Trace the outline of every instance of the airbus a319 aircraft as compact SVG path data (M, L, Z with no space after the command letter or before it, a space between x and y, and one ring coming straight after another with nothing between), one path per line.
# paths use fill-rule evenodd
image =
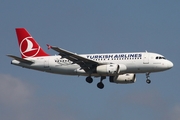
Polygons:
M59 53L57 55L51 56L44 51L35 40L28 32L25 28L16 28L16 32L20 50L21 56L22 57L18 57L13 55L6 55L14 59L11 62L11 64L23 67L46 72L58 74L68 75L87 76L86 81L91 84L93 81L92 77L100 77L100 81L97 85L98 88L103 89L104 85L102 81L107 77L111 83L126 84L131 83L135 83L136 79L136 73L146 73L146 81L149 85L151 82L149 74L154 72L158 72L167 70L173 67L173 63L165 58L164 56L156 53L144 52L120 53L115 53L93 54L77 54L63 49L55 46L47 45L48 49L52 49Z

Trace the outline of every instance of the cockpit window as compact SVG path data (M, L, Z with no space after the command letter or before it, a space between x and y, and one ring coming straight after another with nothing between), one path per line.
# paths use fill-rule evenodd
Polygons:
M157 56L156 59L166 59L166 58L161 56Z

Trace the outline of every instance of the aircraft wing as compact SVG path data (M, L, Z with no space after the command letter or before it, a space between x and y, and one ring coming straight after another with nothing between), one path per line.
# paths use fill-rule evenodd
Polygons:
M24 59L13 55L7 55L7 56L19 61L25 63L30 64L35 63L29 60Z
M62 58L64 58L68 59L74 63L75 63L81 66L81 68L85 70L87 72L91 69L92 69L101 64L103 64L98 62L97 62L93 60L91 60L76 54L71 52L58 47L53 46L49 46L48 44L48 48L50 48L60 53L58 54L62 56Z

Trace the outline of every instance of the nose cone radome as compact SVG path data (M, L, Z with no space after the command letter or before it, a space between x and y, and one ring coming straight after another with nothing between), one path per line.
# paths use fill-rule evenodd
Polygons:
M169 60L167 65L168 69L171 69L173 67L173 63L170 61Z

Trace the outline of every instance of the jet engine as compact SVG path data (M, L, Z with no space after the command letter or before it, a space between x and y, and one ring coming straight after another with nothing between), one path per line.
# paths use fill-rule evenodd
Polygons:
M120 70L122 72L126 70L126 66L122 64L123 65L119 64L121 65L117 64L106 64L108 65L103 65L97 66L96 71L98 74L105 75L115 75L120 73Z
M117 77L115 76L111 76L109 77L109 81L113 83L122 84L135 83L136 79L136 74L131 73L127 73L127 74L118 75Z

